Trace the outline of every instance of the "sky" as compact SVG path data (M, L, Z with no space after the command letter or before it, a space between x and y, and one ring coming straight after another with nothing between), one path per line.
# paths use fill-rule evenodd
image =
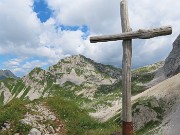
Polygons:
M41 67L45 69L52 65L57 63L61 59L70 56L80 54L92 59L97 62L112 65L117 67L121 67L122 57L122 41L91 44L89 41L89 37L93 35L101 35L121 33L120 12L120 0L42 0L0 0L0 69L9 69L16 75L20 77L26 75L31 70L36 67ZM133 40L133 47L132 68L138 68L138 67L164 60L172 49L172 43L180 33L180 17L177 9L180 9L180 0L128 0L129 12L129 16L130 24L133 30L154 28L167 25L171 25L173 28L173 34L168 36L158 37L147 40Z

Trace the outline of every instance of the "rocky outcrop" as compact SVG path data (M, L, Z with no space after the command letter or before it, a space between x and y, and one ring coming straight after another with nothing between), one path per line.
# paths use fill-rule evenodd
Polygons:
M143 128L151 128L154 135L154 130L156 130L158 135L160 134L173 135L179 134L179 127L180 129L179 122L180 116L178 115L180 112L180 80L180 74L178 74L174 76L145 91L145 92L139 94L133 97L132 100L134 103L134 116L135 125L136 129ZM150 134L150 132L147 133Z
M29 133L28 135L41 135L41 133L38 129L34 128L32 128Z
M164 66L157 71L155 76L153 80L147 84L147 87L151 87L167 79L168 78L173 76L179 73L180 73L180 34L176 39L173 44L173 48L168 57L166 58Z
M87 82L99 84L111 84L117 79L121 77L121 70L117 68L107 65L102 65L104 64L97 63L92 60L81 55L76 55L74 56L68 57L59 61L58 63L50 67L49 68L49 72L51 72L57 79L60 84L62 84L67 81L70 81L78 85L83 84L81 83Z
M21 119L21 123L31 126L32 128L29 133L29 135L55 135L62 134L64 131L64 126L62 122L55 116L54 112L53 112L44 105L45 104L39 103L41 104L30 104L26 105L27 109L31 111L27 112L23 119Z
M173 48L168 57L166 58L164 68L163 66L164 72L164 74L168 77L174 76L175 75L179 73L180 73L180 35L179 35L176 40L175 40L173 44Z

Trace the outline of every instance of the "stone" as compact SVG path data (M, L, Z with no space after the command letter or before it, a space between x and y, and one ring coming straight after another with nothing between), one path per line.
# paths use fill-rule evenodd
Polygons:
M49 133L53 133L54 135L55 131L54 128L52 126L48 126L47 129L49 132Z
M32 128L29 133L28 135L41 135L41 133L38 129L34 128Z
M20 135L20 133L16 133L13 135Z
M52 121L56 120L56 116L52 115L49 115L49 119L54 120Z
M4 131L8 129L10 129L10 124L7 122L6 122L2 124L1 129Z
M134 128L136 131L143 127L144 127L144 125L152 120L155 120L157 117L157 113L152 109L146 106L142 105L139 105L134 108L139 110L137 111L133 110L134 113L133 118Z

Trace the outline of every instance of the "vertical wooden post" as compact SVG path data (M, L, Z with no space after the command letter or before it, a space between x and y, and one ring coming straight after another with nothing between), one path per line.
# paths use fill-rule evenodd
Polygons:
M121 20L122 30L123 34L110 35L100 36L95 36L90 38L90 42L92 43L103 42L112 41L123 40L123 52L122 71L122 122L123 120L122 125L123 135L133 135L133 129L131 101L131 70L132 50L132 39L135 38L146 39L164 35L168 35L172 33L172 27L170 26L166 26L166 27L148 30L141 30L134 32L133 33L129 23L128 12L128 0L122 0L120 4L120 8Z
M132 113L131 106L131 68L132 50L132 40L123 40L123 53L122 70L122 121L123 121L122 125L123 135L132 135L133 133ZM121 23L122 27L122 32L127 32L132 31L130 27L128 16L128 5L127 0L122 0L120 4Z

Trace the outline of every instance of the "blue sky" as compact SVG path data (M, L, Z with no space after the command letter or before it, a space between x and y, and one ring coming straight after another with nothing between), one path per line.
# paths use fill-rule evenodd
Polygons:
M53 10L51 10L48 6L47 2L46 2L43 0L36 0L35 2L34 0L33 7L33 11L37 13L37 17L39 18L42 23L47 21L53 14Z
M111 1L101 0L96 1L94 0L75 0L77 1L69 0L28 0L24 1L20 0L7 0L0 3L0 64L0 69L9 69L19 77L25 75L36 66L46 69L50 66L56 63L61 59L68 56L80 54L92 59L97 62L113 65L117 67L121 67L122 51L121 41L104 43L90 44L89 40L89 36L93 35L110 34L121 33L119 9L119 4L120 0ZM160 37L149 40L133 40L133 63L132 67L135 68L163 60L167 57L172 48L172 43L179 34L180 25L180 20L179 15L176 9L180 8L180 1L176 0L165 0L167 1L160 0L157 2L156 0L146 1L142 0L136 1L129 0L129 11L130 23L134 31L140 28L152 28L167 25L172 25L174 29L172 36Z

